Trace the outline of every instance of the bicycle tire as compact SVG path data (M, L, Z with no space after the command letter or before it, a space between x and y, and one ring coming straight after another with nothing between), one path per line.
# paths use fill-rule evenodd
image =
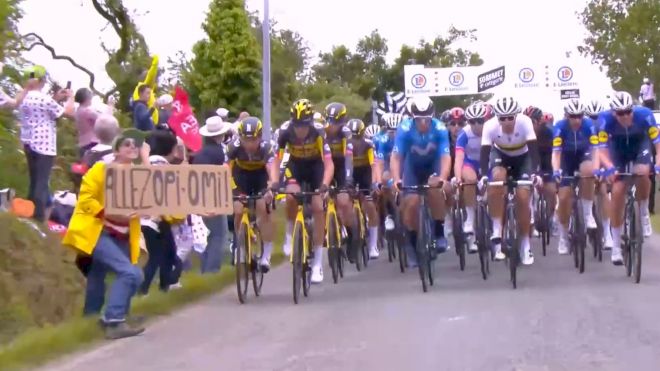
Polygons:
M574 205L570 215L569 224L569 233L570 253L573 258L574 269L578 269L580 264L578 250L577 234L579 233L576 225L577 223L576 218L576 208Z
M462 212L460 207L454 207L451 214L452 222L452 227L454 236L454 240L456 252L459 258L459 267L461 271L465 271L466 257L466 237L462 229L463 225L463 221Z
M641 211L638 204L635 202L634 209L634 224L632 229L635 233L635 235L632 239L631 251L633 255L633 277L635 283L639 284L641 280L642 264L642 249L644 237L642 228L641 215Z
M547 214L547 203L544 196L542 194L539 199L537 207L538 211L537 219L536 219L541 227L539 232L540 234L542 245L542 255L545 256L547 255L547 247L548 243L547 236L549 234L549 230L547 220L548 219Z
M427 216L425 210L425 206L421 206L419 213L419 224L415 249L417 256L420 279L421 279L423 293L428 291L429 282L427 281L430 276L430 263L428 235L427 233L426 222Z
M627 277L631 277L632 273L632 248L631 243L633 235L634 224L632 218L634 218L634 201L628 200L625 207L624 229L624 233L622 239L622 250L626 272Z
M303 276L304 272L303 261L303 240L302 233L303 229L302 224L297 220L294 225L292 238L293 242L292 262L293 280L293 299L295 304L299 303L300 292L303 285Z
M489 266L490 254L488 246L486 242L486 223L484 218L486 217L485 212L486 212L485 208L481 205L477 205L476 212L476 220L475 237L478 248L480 267L483 279L487 280L489 273Z
M576 238L576 242L578 262L578 270L580 274L584 273L585 269L585 265L586 235L586 225L583 213L583 209L579 200L577 204L576 217L577 215L576 229L577 233Z
M363 240L361 236L362 235L361 226L359 219L358 218L356 226L356 230L354 234L351 242L353 246L355 262L355 265L358 272L362 271L363 266L362 251L362 244ZM355 207L353 211L357 211ZM359 217L357 213L355 217Z
M367 241L369 237L368 235L369 233L366 221L366 217L364 213L361 214L362 231L361 246L361 250L363 262L363 266L365 269L368 267L370 258L368 249L367 245Z
M400 272L404 274L407 266L407 253L404 249L404 245L400 243L398 245L397 243L398 257Z
M398 258L400 271L403 275L407 267L407 251L405 251L405 245L406 247L408 236L402 231L404 230L400 222L399 218L398 213L395 213L395 231L399 231L395 236L397 243L397 248Z
M592 211L596 224L597 228L591 233L591 241L593 252L594 258L598 259L598 261L602 262L603 238L604 234L599 204L598 197L596 195Z
M339 249L338 241L339 241L336 233L337 229L337 224L336 219L333 214L329 216L328 227L326 233L327 233L328 249L328 260L331 270L334 285L338 283L339 275L339 267L341 256Z
M248 242L248 233L246 225L241 225L239 232L237 235L239 240L235 250L235 260L236 284L239 302L243 305L247 300L247 295L249 284L249 269L247 256Z
M507 244L507 259L509 264L510 276L510 280L514 289L517 289L517 269L520 261L519 242L517 226L515 219L515 212L513 203L512 204L507 205L506 219L507 217L505 230L506 236L501 240Z
M302 282L303 294L306 297L308 297L310 291L311 285L311 275L310 256L310 252L309 250L306 252L303 251L303 278ZM312 242L311 230L309 227L307 230L307 234L306 236L308 249L310 247Z
M261 293L262 288L264 279L264 274L259 263L263 255L264 248L263 247L263 242L261 238L261 234L259 229L255 226L254 231L256 238L256 243L253 243L253 246L258 246L257 254L253 253L252 260L254 268L251 269L252 277L253 288L255 296L259 297Z

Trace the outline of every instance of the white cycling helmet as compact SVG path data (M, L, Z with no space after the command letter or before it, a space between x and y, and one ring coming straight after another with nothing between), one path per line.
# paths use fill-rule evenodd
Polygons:
M618 91L613 94L610 101L610 106L612 110L617 111L623 111L631 109L633 106L633 99L631 95L627 92L623 91Z
M517 101L512 97L503 97L498 99L493 106L493 110L496 116L508 116L517 114L521 112L521 109Z
M401 121L403 121L403 115L399 113L392 113L385 117L385 120L384 120L386 128L390 130L396 130Z
M605 109L602 104L599 100L593 100L590 102L585 107L585 113L589 116L595 116L599 114L605 110Z
M431 99L427 96L417 96L408 100L408 112L412 117L429 116L434 116L434 105Z
M380 133L381 129L379 125L375 124L374 124L367 126L367 128L365 130L365 136L367 139L371 139L379 133Z
M468 120L485 118L487 113L487 109L485 105L481 102L476 102L467 107L465 111L465 118Z
M564 112L569 115L580 115L584 114L585 110L584 106L581 103L578 99L569 99L567 103L565 104L564 108Z

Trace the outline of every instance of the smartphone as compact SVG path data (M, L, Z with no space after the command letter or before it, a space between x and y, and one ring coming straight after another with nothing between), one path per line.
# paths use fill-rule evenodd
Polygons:
M35 72L30 72L29 76L31 79L35 78Z
M66 85L66 89L69 90L71 89L72 83L71 81L68 81Z

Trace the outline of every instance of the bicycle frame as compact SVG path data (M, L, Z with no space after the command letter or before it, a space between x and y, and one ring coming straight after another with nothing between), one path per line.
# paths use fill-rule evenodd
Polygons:
M340 241L341 237L339 221L337 214L335 200L332 196L327 200L326 207L326 216L325 227L326 235L325 233L326 246L330 249L330 223L333 219L335 223L335 230L334 232L337 237L337 241Z
M247 228L248 238L246 260L249 267L252 262L252 241L256 235L253 224L256 220L255 212L257 200L262 198L261 194L257 195L251 196L241 196L233 197L234 201L238 201L242 203L244 207L240 221L240 225L243 228ZM237 265L240 262L234 261Z

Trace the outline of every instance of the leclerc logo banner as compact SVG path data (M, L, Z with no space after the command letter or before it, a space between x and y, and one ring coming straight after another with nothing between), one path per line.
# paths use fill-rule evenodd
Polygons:
M480 93L488 90L503 84L505 80L505 66L501 66L492 70L479 74L477 79L478 85L478 92Z

